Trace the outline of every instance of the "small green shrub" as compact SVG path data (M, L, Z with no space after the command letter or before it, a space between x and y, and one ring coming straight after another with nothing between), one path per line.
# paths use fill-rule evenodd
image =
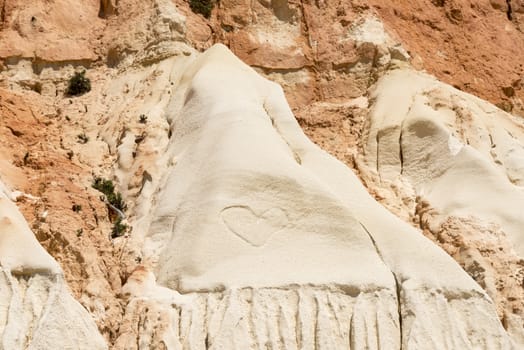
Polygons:
M205 18L209 18L211 14L211 12L214 6L214 1L212 0L189 0L190 4L190 7L193 12L196 13L202 14Z
M67 90L67 95L72 96L76 96L81 95L90 91L91 89L91 84L89 78L85 77L85 71L77 72L70 78Z
M92 187L105 194L113 193L114 191L114 186L112 181L110 180L104 179L100 177L95 177Z
M124 235L128 228L128 226L127 225L123 223L121 218L118 218L115 222L113 226L111 237L112 238L116 238L121 236Z
M92 187L103 193L106 197L107 201L116 208L122 211L126 210L126 206L124 202L120 193L115 193L115 189L112 181L98 177L96 177L93 182Z

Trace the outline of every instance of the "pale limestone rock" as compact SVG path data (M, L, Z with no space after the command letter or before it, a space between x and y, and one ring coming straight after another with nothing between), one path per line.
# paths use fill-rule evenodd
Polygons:
M486 102L442 83L429 76L404 67L388 72L371 90L370 120L367 127L364 151L367 164L380 180L374 186L394 189L382 199L389 204L397 202L402 193L412 193L413 201L417 203L413 214L421 227L453 256L483 287L497 303L498 312L514 340L524 347L524 314L521 306L524 301L523 275L524 242L522 206L524 202L524 122Z
M505 113L488 103L440 82L429 76L407 69L400 69L389 72L381 79L370 95L375 102L371 109L370 128L365 151L368 162L384 180L393 180L401 176L407 178L421 195L443 214L466 217L470 215L498 224L509 236L518 254L524 257L524 217L522 216L524 164L524 122Z
M108 349L89 313L72 297L65 282L60 268L54 259L41 247L18 210L8 197L9 191L0 183L0 350L36 349Z
M379 348L430 349L511 349L513 345L501 325L492 302L486 294L460 267L455 261L418 232L378 204L349 169L310 142L301 131L291 112L279 87L260 77L219 44L189 63L177 87L177 94L169 105L172 134L165 153L164 176L157 189L147 196L151 213L141 212L153 219L143 242L143 267L133 273L123 291L129 299L121 335L114 346L122 348L166 346L171 349L238 349L272 347L311 349Z

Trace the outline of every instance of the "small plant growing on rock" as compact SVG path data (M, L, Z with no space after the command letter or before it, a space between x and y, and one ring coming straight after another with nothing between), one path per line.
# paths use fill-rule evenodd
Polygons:
M197 13L202 14L205 18L209 18L211 14L211 12L214 6L214 4L213 0L191 0L189 1L191 10L195 13Z
M110 180L104 179L100 177L95 177L93 182L92 187L99 191L105 195L107 201L106 203L118 216L114 222L111 235L111 238L116 238L122 236L128 230L128 226L123 221L125 218L123 212L126 208L125 204L120 193L115 192L114 183Z
M124 211L126 208L125 204L120 193L115 193L114 185L112 181L98 177L96 177L93 182L92 187L103 193L105 195L108 202L110 204L120 211Z
M147 122L148 117L144 114L141 114L139 117L139 122L142 124L146 124Z
M124 235L128 228L128 226L124 223L123 223L121 218L118 218L115 222L113 226L111 237L112 238L116 238L121 236Z
M88 92L91 90L91 84L89 78L85 77L86 70L81 72L77 72L70 78L67 90L67 95L72 96L78 96Z

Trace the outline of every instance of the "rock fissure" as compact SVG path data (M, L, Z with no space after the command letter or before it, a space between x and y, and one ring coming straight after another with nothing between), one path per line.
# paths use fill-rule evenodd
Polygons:
M403 350L403 343L404 345L402 322L403 322L402 309L402 301L401 297L402 293L401 284L398 279L396 274L390 268L390 271L394 279L395 283L397 310L398 321L399 323L400 341L399 346L400 346L399 350ZM360 225L367 234L375 249L377 254L385 265L389 267L386 263L381 253L379 248L371 234L365 226L364 224L360 223Z
M280 131L278 126L275 120L271 115L266 107L264 103L263 107L267 115L271 121L272 125L278 134L285 143L286 143L293 155L293 157L296 163L300 165L302 164L302 161L300 155L284 136L282 132Z

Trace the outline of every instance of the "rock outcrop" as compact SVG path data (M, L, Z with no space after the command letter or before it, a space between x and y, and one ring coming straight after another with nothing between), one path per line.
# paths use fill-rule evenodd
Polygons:
M3 0L2 5L0 22L2 30L0 36L2 43L0 47L0 58L8 65L15 65L26 59L38 70L50 65L65 63L86 65L97 59L94 42L96 33L104 28L102 19L98 19L98 11L99 1L67 1L63 0L49 1L35 1L28 3L10 0ZM92 29L86 32L86 26Z
M406 49L410 52L418 67L422 67L442 81L474 95L487 100L505 110L523 117L524 111L522 100L524 96L523 81L524 68L521 63L524 58L522 29L524 18L524 2L520 0L482 0L478 1L462 0L426 0L415 2L389 3L382 0L371 0L366 3L376 10L377 14L388 28L396 33Z
M11 193L0 181L0 345L1 349L108 349L106 344L89 313L73 298L65 282L62 271L57 263L40 245L29 228L24 218L10 199Z
M222 46L215 46L189 65L177 88L181 103L170 110L172 135L167 150L169 154L163 180L152 199L151 224L144 237L143 262L123 288L129 298L125 322L140 328L136 340L125 334L116 341L122 349L137 342L152 348L165 344L169 348L225 348L232 349L261 348L265 346L310 349L357 348L406 348L421 349L464 348L511 349L512 343L497 317L495 306L486 293L445 253L419 232L390 213L373 199L350 170L309 141L303 134L278 86L260 77Z
M499 311L507 326L515 332L519 339L524 340L523 315L524 289L522 285L524 246L522 207L524 196L522 177L524 173L524 122L484 101L439 82L432 77L405 68L390 71L376 85L370 95L372 101L364 154L370 168L376 173L384 187L397 188L391 192L401 197L403 193L412 193L410 206L416 222L431 236L441 243L475 278L495 300L508 299L512 301L499 303ZM475 239L470 231L478 232Z
M7 185L0 188L0 349L110 348L119 349L362 349L518 349L524 347L524 247L522 209L524 201L524 124L521 118L521 5L515 1L425 1L397 4L381 1L311 2L220 0L209 19L191 12L188 2L180 0L33 1L0 0L0 179ZM124 203L118 215L91 184L98 177L109 179ZM85 69L93 90L76 98L64 94L70 75ZM457 88L485 97L514 116ZM424 68L455 88L415 70Z

